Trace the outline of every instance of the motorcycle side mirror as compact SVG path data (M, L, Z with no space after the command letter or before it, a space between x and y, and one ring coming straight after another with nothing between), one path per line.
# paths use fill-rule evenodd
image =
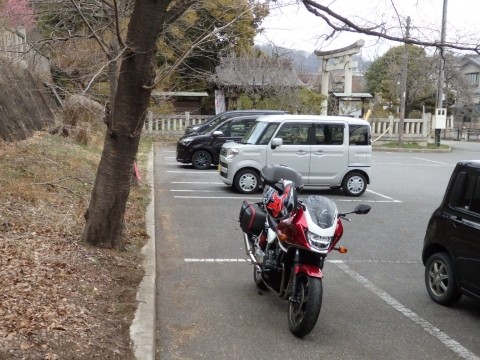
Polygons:
M368 205L364 204L360 204L355 207L354 212L356 214L368 214L371 209L372 208Z

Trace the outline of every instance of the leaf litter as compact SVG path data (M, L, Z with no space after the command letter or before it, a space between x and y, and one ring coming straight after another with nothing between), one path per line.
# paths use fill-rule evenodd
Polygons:
M142 185L132 187L125 217L125 249L121 251L95 248L79 241L84 224L83 214L87 207L101 151L80 146L69 140L38 132L33 138L13 143L0 143L0 261L0 359L50 360L71 359L134 359L129 331L136 307L136 292L143 275L141 248L147 239L144 221L144 204L149 190ZM143 159L139 159L141 170Z

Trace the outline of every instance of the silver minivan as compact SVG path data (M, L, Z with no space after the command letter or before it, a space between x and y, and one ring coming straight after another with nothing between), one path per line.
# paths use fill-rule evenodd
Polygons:
M260 171L266 164L280 164L292 167L301 173L303 178L305 187L317 187L342 188L345 194L349 196L359 196L363 194L371 180L370 172L371 168L371 135L369 122L361 119L337 116L293 115L269 115L260 117L244 136L240 143L229 142L223 145L220 153L219 172L221 180L226 184L234 187L238 192L246 194L256 192L261 184Z

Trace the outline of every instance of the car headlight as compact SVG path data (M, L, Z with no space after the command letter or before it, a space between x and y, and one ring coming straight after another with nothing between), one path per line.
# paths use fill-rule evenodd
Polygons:
M230 160L236 157L239 153L239 149L237 148L230 148L227 150L226 159L229 160Z
M189 137L188 137L186 138L185 138L181 140L180 139L180 143L184 146L187 146L189 144L193 141L193 138Z
M322 236L309 231L307 231L307 238L310 244L315 250L320 251L327 251L330 245L333 238L332 236Z

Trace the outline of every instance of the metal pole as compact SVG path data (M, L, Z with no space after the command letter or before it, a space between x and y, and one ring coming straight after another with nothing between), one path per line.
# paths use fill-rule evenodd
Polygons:
M448 0L444 0L443 3L442 26L441 31L440 49L439 70L439 76L437 94L437 108L443 108L443 94L444 72L444 67L445 63L444 54L444 48L446 33L446 26L447 12ZM435 128L435 142L436 146L440 146L440 135L441 129Z
M401 81L400 113L399 117L398 140L399 145L403 147L404 139L403 141L404 131L405 108L406 100L406 89L408 66L408 45L406 42L404 45L404 57L402 66ZM406 31L404 39L409 39L410 21L410 17L408 16L407 18Z

